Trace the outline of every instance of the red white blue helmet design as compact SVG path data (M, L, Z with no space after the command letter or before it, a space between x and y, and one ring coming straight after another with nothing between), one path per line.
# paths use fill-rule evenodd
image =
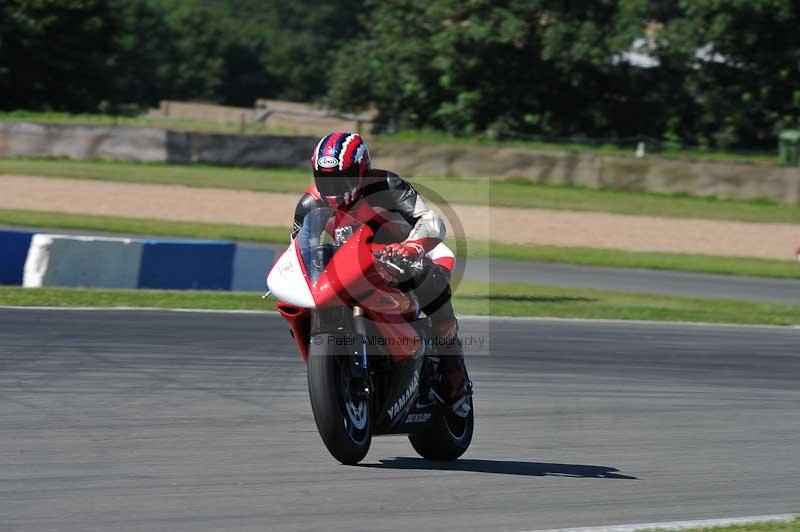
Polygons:
M325 136L321 139L312 153L311 164L317 188L321 196L332 197L339 197L349 192L352 194L360 188L364 177L368 175L371 165L371 159L367 145L360 134L348 132L336 132Z

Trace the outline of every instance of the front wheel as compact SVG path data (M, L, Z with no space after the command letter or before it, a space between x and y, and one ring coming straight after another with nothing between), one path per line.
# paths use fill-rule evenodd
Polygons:
M450 412L440 414L422 431L410 434L409 439L416 452L425 459L440 461L452 461L457 459L466 452L471 442L474 428L474 409L471 396L468 401L470 409L466 417L462 417Z
M372 429L370 406L368 399L359 399L350 389L350 374L347 364L347 357L338 356L332 348L324 345L318 346L311 342L308 363L308 383L310 399L316 425L324 443L331 455L340 462L350 465L358 463L366 456L371 443Z

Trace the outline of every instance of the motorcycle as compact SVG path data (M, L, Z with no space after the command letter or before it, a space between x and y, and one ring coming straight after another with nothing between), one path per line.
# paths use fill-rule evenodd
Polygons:
M389 260L382 255L381 231L346 214L327 207L319 207L306 215L302 228L286 250L275 262L267 277L268 288L277 299L277 310L288 321L291 335L307 368L309 396L318 432L331 455L343 464L356 464L366 456L373 436L396 434L406 435L418 455L430 460L455 460L468 449L473 435L474 413L471 396L454 410L435 400L431 391L439 375L436 339L432 336L428 317L420 317L419 304L412 292L402 289L402 282L419 263Z

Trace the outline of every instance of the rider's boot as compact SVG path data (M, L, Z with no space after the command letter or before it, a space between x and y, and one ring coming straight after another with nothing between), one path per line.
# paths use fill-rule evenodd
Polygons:
M457 414L464 415L469 412L469 399L472 389L465 367L462 344L458 336L458 323L452 305L449 272L429 259L425 259L421 271L416 274L414 281L416 285L415 291L423 310L430 320L432 334L436 342L439 371L432 390L435 400L452 408Z
M458 337L458 323L456 318L452 317L441 321L432 323L432 330L436 340L439 363L439 379L435 386L433 391L439 401L455 410L459 409L471 395L472 387L468 377L465 365L462 342Z

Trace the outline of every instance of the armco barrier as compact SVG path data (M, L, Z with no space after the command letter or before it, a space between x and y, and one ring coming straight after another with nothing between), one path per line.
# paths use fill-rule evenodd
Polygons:
M0 230L0 284L7 285L22 285L23 271L31 241L34 233L24 231Z
M55 286L86 286L108 288L137 288L139 269L142 255L142 243L131 239L43 234L34 234L24 267L23 286L30 287Z
M275 250L265 247L248 246L238 245L233 263L233 277L231 289L237 291L266 290L266 283L265 278L275 259Z
M170 241L148 240L142 242L143 248L138 279L138 288L217 290L230 290L233 273L233 260L236 244L223 241Z

